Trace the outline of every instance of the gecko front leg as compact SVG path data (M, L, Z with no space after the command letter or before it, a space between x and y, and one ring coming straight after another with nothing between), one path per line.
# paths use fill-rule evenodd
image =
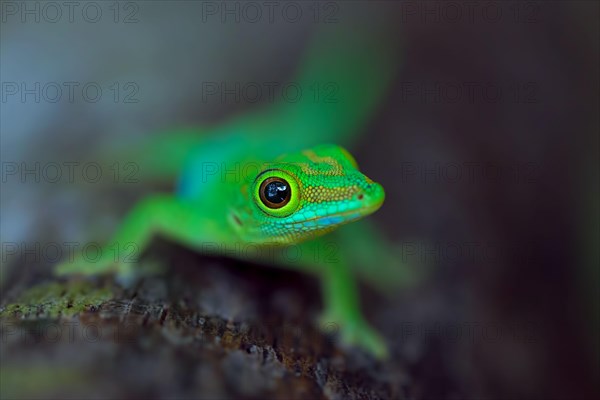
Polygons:
M317 320L319 327L326 332L336 331L343 345L358 347L369 352L379 358L386 358L389 354L385 340L371 326L361 311L357 287L345 251L341 251L338 243L326 237L316 239L296 245L297 249L293 253L297 255L293 260L288 257L288 252L283 251L278 253L279 257L275 265L313 274L320 280L321 284L324 307Z
M207 242L218 242L226 239L225 230L222 226L217 226L218 219L208 217L204 209L196 202L185 200L169 195L152 195L140 201L127 215L107 247L103 248L100 257L95 261L86 260L81 256L72 261L63 262L56 267L55 274L60 275L78 274L85 275L97 275L107 273L116 273L118 281L128 283L135 277L137 260L147 247L153 236L158 235L193 248L198 247Z

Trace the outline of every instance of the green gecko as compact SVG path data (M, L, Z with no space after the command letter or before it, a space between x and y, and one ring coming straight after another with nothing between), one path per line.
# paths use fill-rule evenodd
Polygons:
M142 253L154 235L159 235L207 253L227 255L271 265L292 268L314 274L322 283L324 306L319 323L337 323L343 343L362 348L378 357L384 357L389 353L385 342L361 314L355 279L356 274L378 289L394 289L412 282L411 272L399 265L396 254L380 233L366 221L354 222L376 211L384 201L384 188L362 174L352 156L340 146L322 143L351 143L381 102L394 77L398 64L392 21L386 19L388 14L376 6L371 16L362 8L353 11L350 4L344 14L345 23L321 26L300 64L294 81L299 88L334 87L335 101L322 102L322 98L304 94L297 102L279 102L265 109L252 111L213 127L176 131L157 137L145 144L119 142L120 148L132 149L131 154L116 159L135 160L143 172L154 178L170 179L179 175L176 194L156 194L141 200L126 217L111 242L120 245L134 242ZM134 263L115 262L110 251L104 251L105 257L96 263L75 262L58 265L58 274L95 274L115 272L120 279L129 279L136 274ZM247 251L230 252L224 249L237 244L275 250L268 259ZM329 243L335 243L335 257L317 257ZM289 246L297 246L299 258L284 257ZM232 170L247 171L235 174Z
M134 243L141 253L156 234L205 252L218 253L224 249L241 249L236 252L227 251L227 255L242 259L274 264L316 274L322 280L325 299L325 309L320 319L322 325L334 323L339 326L343 343L361 347L378 356L384 356L387 352L384 342L362 317L351 271L336 255L332 257L315 257L314 246L326 246L324 241L301 245L293 258L287 257L282 246L297 245L316 238L341 226L369 215L378 209L384 201L384 191L381 185L372 181L360 172L354 159L345 149L334 145L322 145L282 156L269 163L260 163L256 160L246 159L240 171L254 171L246 174L215 174L210 182L206 182L206 176L196 176L200 186L207 187L211 195L187 197L185 192L190 183L181 184L178 195L153 195L139 202L126 218L111 242L120 245ZM91 263L64 263L57 268L59 274L79 273L92 275L112 271L127 280L134 272L135 263L115 260L113 252L105 251L99 261ZM249 253L244 246L275 248L275 252ZM274 256L265 258L262 254Z

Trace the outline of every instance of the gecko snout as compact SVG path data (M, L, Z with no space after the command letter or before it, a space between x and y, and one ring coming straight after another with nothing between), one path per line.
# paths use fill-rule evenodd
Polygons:
M380 207L384 201L385 195L383 188L380 184L373 182L369 182L368 184L358 190L355 195L354 198L360 202L362 207L371 211L374 211Z

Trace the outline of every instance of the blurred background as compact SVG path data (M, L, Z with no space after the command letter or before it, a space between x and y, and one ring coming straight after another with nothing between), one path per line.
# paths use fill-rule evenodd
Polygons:
M134 166L106 164L97 159L98 150L121 143L128 145L174 127L217 126L231 117L271 106L270 98L207 96L205 82L290 82L314 32L325 24L344 24L345 15L385 15L395 21L389 40L397 49L400 63L384 98L357 139L348 145L366 174L386 187L386 204L373 218L390 239L399 244L408 263L434 265L425 283L386 301L369 292L365 296L369 316L391 342L395 367L385 371L394 376L401 374L409 390L388 397L429 398L542 399L584 399L599 394L598 298L598 150L599 108L598 3L585 1L521 2L276 2L272 15L263 2L252 3L263 15L258 19L246 3L177 1L79 2L72 10L61 2L1 2L0 54L2 191L1 200L2 267L0 281L4 307L57 262L42 249L50 243L106 239L128 208L144 195L158 189L155 184L123 178ZM22 359L33 360L27 345L3 340L5 373ZM106 177L119 171L121 179L102 179L99 185L81 167L96 161ZM62 356L55 354L40 365L55 365ZM63 177L53 180L55 164L60 165ZM73 163L74 179L68 179L66 163ZM165 252L183 251L169 246ZM376 29L378 20L367 21Z

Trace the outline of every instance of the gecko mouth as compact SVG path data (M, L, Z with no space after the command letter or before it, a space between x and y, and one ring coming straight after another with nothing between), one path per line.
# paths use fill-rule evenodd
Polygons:
M383 200L366 205L362 205L354 209L348 210L342 212L336 213L323 217L316 218L319 221L328 222L330 221L322 221L324 220L331 219L332 225L336 225L334 221L338 220L337 224L343 224L341 223L351 222L371 214L378 210L383 204ZM325 225L330 225L330 223L326 223Z
M292 224L295 227L307 230L316 230L332 228L363 218L373 213L379 209L383 203L383 198L376 201L365 201L360 203L357 207L323 216L317 216L296 222Z

